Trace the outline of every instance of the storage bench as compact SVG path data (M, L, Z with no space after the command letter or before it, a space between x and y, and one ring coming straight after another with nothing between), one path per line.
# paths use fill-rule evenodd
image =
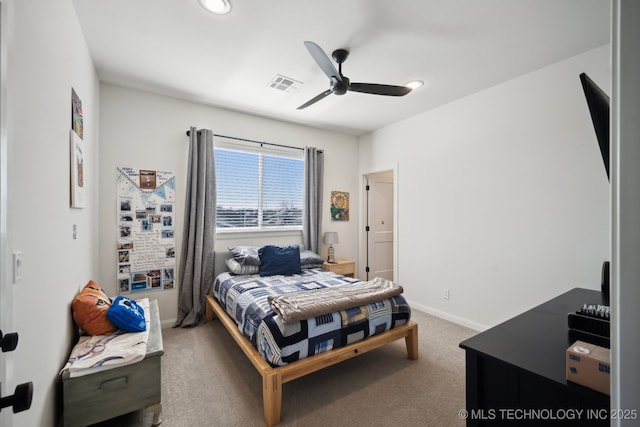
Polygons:
M139 362L82 376L71 378L67 368L62 373L63 405L63 419L65 427L82 426L96 423L144 408L154 413L153 425L160 425L161 401L161 357L163 353L162 335L157 300L149 300L150 327L145 358Z

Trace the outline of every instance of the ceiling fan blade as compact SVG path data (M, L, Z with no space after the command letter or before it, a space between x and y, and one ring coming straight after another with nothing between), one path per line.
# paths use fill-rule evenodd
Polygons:
M338 81L342 81L342 77L326 54L318 45L313 42L309 41L305 41L304 44L311 55L316 62L325 74L331 79L332 77L337 79Z
M315 103L329 95L333 92L332 89L328 89L300 106L296 109L300 110L305 108Z
M412 89L408 87L404 86L399 86L379 84L365 83L351 83L346 90L357 92L373 94L379 95L394 96L403 96L409 93Z

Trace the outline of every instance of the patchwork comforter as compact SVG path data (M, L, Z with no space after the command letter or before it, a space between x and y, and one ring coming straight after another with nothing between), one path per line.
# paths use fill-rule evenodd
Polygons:
M286 323L272 309L269 300L276 296L363 283L357 279L345 277L322 269L308 269L297 275L285 276L234 275L228 272L220 274L215 280L213 293L215 298L235 322L239 329L258 351L265 360L275 366L279 366L355 342L404 324L410 320L410 308L401 294L378 301L327 313L322 313L310 318Z

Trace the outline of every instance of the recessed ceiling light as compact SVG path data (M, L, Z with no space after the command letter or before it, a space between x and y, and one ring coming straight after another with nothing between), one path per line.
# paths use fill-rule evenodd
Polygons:
M199 0L201 5L208 11L215 14L225 14L229 13L231 9L231 5L229 0Z
M416 89L420 87L424 84L424 82L419 80L416 80L406 83L406 85L404 85L412 89Z

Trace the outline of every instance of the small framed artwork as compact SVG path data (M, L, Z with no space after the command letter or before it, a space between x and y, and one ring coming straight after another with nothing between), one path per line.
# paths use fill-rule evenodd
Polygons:
M73 88L72 89L72 128L77 135L78 135L80 139L83 139L83 117L82 102L81 100Z
M331 221L349 221L349 193L344 191L331 191L330 207Z
M148 170L139 170L139 185L141 189L156 189L156 171Z
M71 183L71 208L85 208L85 192L84 179L85 175L84 154L84 143L75 130L70 130L70 149Z

